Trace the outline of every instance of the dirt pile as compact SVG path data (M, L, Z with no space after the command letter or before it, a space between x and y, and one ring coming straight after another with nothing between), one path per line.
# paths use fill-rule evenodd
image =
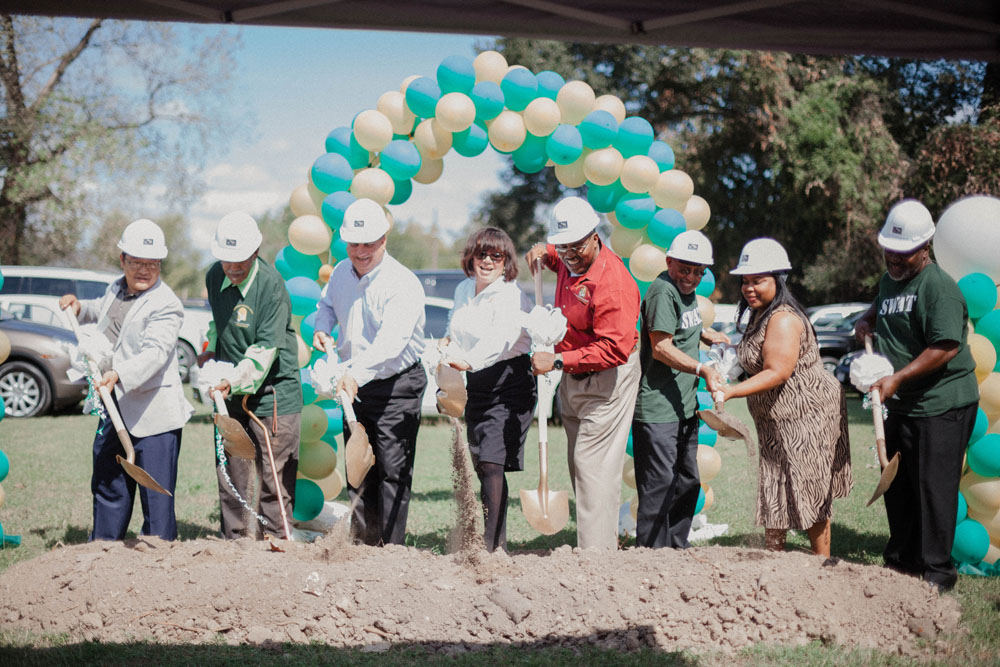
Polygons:
M670 650L733 650L759 641L793 644L821 641L915 655L922 651L948 651L943 633L955 632L961 614L956 599L939 595L921 582L878 567L823 560L803 553L774 554L753 549L706 547L683 551L635 549L610 553L560 549L542 554L484 554L473 563L460 556L442 556L408 547L371 548L344 544L331 536L312 544L281 544L282 553L261 542L208 540L168 543L150 537L123 543L96 543L62 548L11 568L0 579L0 623L33 633L67 633L75 640L123 641L256 643L317 641L336 646L364 646L377 652L394 644L421 645L450 654L489 644L544 645L592 645L625 650L648 645Z

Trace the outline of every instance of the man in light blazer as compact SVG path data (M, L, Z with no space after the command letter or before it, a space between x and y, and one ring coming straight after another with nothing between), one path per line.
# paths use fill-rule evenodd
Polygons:
M182 428L194 411L184 396L178 366L176 346L184 314L181 302L160 277L160 262L168 254L163 232L153 221L141 219L128 224L117 244L124 276L110 284L103 298L79 301L72 293L60 298L61 308L73 308L81 322L96 322L113 346L112 364L98 383L111 389L135 449L135 464L147 472L170 492L170 496L143 487L139 490L144 519L141 533L173 541L177 536L174 500ZM137 484L116 460L116 455L124 455L124 449L110 420L104 417L99 425L93 447L93 528L89 540L120 540L124 538L131 518Z

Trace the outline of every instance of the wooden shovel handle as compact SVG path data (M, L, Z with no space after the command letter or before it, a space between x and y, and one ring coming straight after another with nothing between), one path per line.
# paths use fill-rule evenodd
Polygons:
M884 470L888 463L885 441L884 425L882 415L882 403L880 398L880 394L877 388L870 389L872 407L874 428L876 439L876 448L881 468ZM867 354L873 354L872 340L870 335L865 335L865 348Z
M543 305L542 286L542 263L540 258L535 260L534 280L535 296L535 302L537 306Z
M357 421L355 413L352 404L352 402L346 392L342 391L338 393L338 400L340 401L343 411L348 423L356 423Z
M221 391L213 390L212 395L214 402L217 411L220 415L228 417L228 411L224 399L223 399Z

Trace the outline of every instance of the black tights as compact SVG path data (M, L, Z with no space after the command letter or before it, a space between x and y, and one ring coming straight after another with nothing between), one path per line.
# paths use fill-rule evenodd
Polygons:
M476 471L481 484L481 497L484 513L484 540L486 548L491 552L499 548L506 551L506 514L508 495L508 487L503 464L480 462L476 467Z

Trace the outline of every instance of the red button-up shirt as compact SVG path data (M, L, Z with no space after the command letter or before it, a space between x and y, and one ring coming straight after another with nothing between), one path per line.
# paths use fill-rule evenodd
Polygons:
M640 310L640 297L637 284L620 259L607 245L603 244L587 273L573 277L558 256L553 245L546 245L547 253L543 260L546 266L557 273L555 305L561 309L568 322L568 329L565 337L554 349L562 355L565 371L575 374L608 369L626 363L636 345L638 334L636 327Z

